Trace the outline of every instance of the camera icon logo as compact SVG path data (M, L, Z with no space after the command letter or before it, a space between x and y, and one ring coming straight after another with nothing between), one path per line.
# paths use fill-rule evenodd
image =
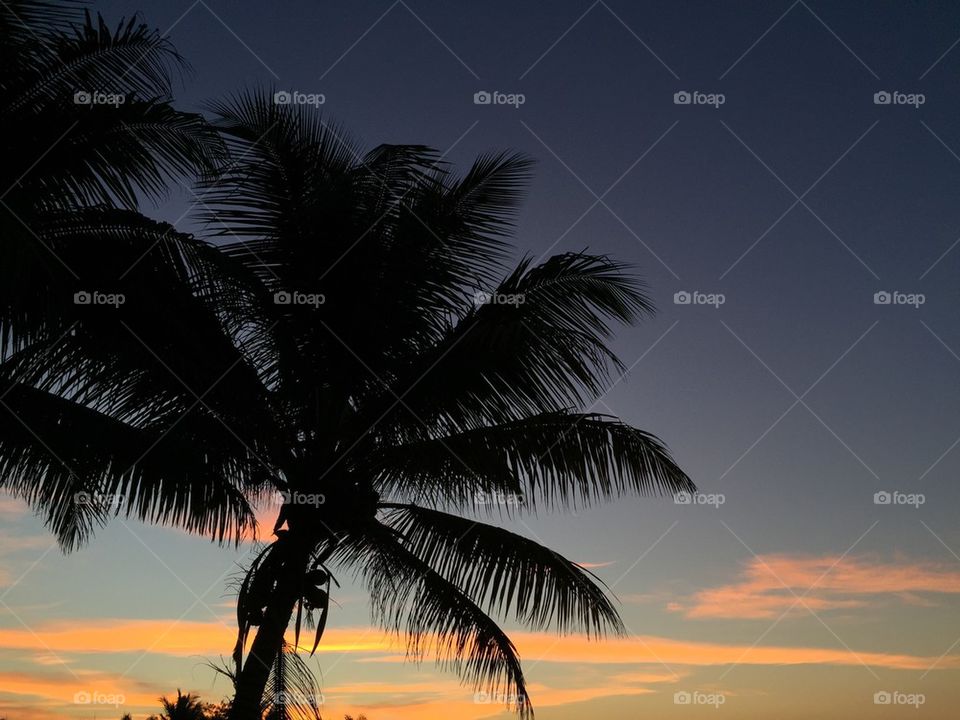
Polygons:
M286 291L279 291L274 294L273 299L275 304L280 305L288 305L292 303L292 296L290 292Z
M884 691L879 691L874 694L873 698L874 704L879 705L888 705L892 703L892 696L890 692Z
M879 291L874 293L873 300L874 304L879 305L886 305L891 304L892 296L890 292L886 291Z
M887 505L891 504L892 500L892 493L885 491L879 491L874 494L874 504L879 505Z
M674 294L673 298L674 304L680 305L684 305L691 304L692 300L692 296L690 292L686 291L679 291Z
M479 105L486 105L491 104L492 100L492 96L490 92L486 91L479 91L473 94L473 100L474 104Z
M692 100L692 95L687 91L679 91L673 94L673 100L674 104L680 105L684 105L691 104Z
M273 100L274 104L281 105L287 105L291 103L292 97L290 92L284 91L278 91L274 93Z
M74 93L73 100L74 104L81 105L88 105L92 104L92 96L90 92L84 91L78 91Z
M684 505L688 504L692 504L693 500L693 496L687 492L679 492L674 495L674 500L675 504Z
M91 704L92 700L92 697L90 693L86 691L80 691L74 694L73 700L75 704Z
M891 92L886 91L879 91L874 93L873 100L875 105L886 105L891 104L892 100Z
M492 701L491 697L489 693L484 691L479 691L474 693L474 700L473 700L475 704L490 704Z
M74 294L73 298L74 304L81 305L88 305L92 303L92 296L90 292L84 291L79 291Z
M681 705L687 705L691 704L692 696L690 692L684 691L679 691L674 694L673 698L674 704Z

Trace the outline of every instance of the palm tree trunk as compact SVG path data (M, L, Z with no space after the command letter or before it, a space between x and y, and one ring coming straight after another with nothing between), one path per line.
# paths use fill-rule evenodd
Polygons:
M303 575L307 568L309 553L306 548L292 543L290 556L284 564L284 568L266 608L263 619L258 629L247 658L237 678L234 698L229 716L229 720L261 720L261 703L272 666L283 645L284 636L300 592Z

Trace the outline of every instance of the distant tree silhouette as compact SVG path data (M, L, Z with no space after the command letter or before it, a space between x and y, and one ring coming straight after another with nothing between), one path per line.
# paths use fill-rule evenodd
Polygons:
M259 553L239 588L233 720L255 720L293 618L294 644L299 647L302 626L315 624L310 648L321 642L337 569L358 576L369 588L375 621L388 630L405 633L412 657L437 656L478 687L505 692L522 715L531 709L517 650L493 616L511 617L528 628L601 634L624 631L616 609L591 573L530 539L476 518L591 505L627 494L690 491L694 486L655 436L588 410L623 366L608 347L613 324L635 322L653 310L649 298L624 266L600 254L568 253L506 268L514 213L531 169L528 159L510 154L483 155L459 177L427 147L387 145L363 152L310 108L275 103L272 91L248 92L212 107L222 144L199 118L178 114L166 101L127 99L114 114L93 122L70 103L77 87L107 88L120 75L145 97L165 96L168 67L180 61L162 37L129 24L114 32L88 19L76 36L57 35L68 16L44 2L15 0L2 9L3 135L15 162L3 166L12 190L3 207L4 259L0 273L0 486L35 506L66 549L74 547L117 513L234 541L256 528L252 505L282 495L273 541ZM223 236L217 245L148 220L134 211L137 193L160 191L167 176L182 172L201 174L202 217ZM13 20L14 11L45 32L51 47L29 41ZM82 85L67 73L89 67ZM34 168L26 161L52 146ZM72 132L92 122L81 142Z
M159 698L163 709L159 716L151 716L150 720L207 720L208 717L205 706L198 697L189 693L184 696L178 688L176 700L170 700L166 696Z

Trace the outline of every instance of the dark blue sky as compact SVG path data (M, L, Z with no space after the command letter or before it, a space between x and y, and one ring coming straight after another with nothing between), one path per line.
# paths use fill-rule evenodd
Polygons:
M169 34L195 68L180 97L186 107L257 84L326 96L321 112L367 145L404 142L432 144L462 168L481 150L520 149L539 161L516 238L519 252L535 254L589 248L638 264L662 310L654 323L619 335L623 358L630 365L666 330L674 328L604 400L616 412L663 435L706 489L722 490L731 496L726 511L788 542L815 536L825 543L842 543L849 529L840 516L867 519L877 508L858 502L875 486L911 486L960 434L957 402L960 363L941 342L960 354L958 250L947 252L960 235L960 131L959 50L948 52L960 33L960 7L950 3L549 3L485 3L482 11L467 4L427 2L148 3L135 0L99 4L112 17L136 11ZM960 450L924 477L924 486L950 507ZM817 417L799 403L733 470L727 470L795 400L788 389L800 395L869 329L868 335L804 398ZM881 290L926 294L920 309L873 305L873 293ZM683 290L725 294L721 308L673 305L673 294ZM473 104L478 90L525 94L521 108ZM674 105L674 92L723 93L723 106ZM874 104L877 91L924 94L923 106ZM186 194L158 212L178 218L194 198Z

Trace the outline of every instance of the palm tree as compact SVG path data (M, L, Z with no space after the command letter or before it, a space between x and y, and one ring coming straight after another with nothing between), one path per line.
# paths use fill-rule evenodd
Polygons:
M255 529L252 506L282 493L274 539L255 559L240 587L232 719L255 719L293 616L295 646L303 625L314 625L313 649L322 637L337 573L352 574L368 585L375 620L387 630L405 633L411 657L436 656L479 687L504 691L522 715L531 711L518 652L493 616L513 617L527 627L599 635L624 631L618 612L592 574L536 542L480 519L587 505L629 494L688 491L694 486L656 437L588 409L623 367L607 345L613 323L633 323L653 310L649 298L624 266L602 255L568 253L506 269L513 215L531 166L517 154L483 155L460 177L426 146L381 146L365 153L313 112L273 103L270 91L241 94L212 108L231 161L224 165L201 120L178 115L164 102L148 100L179 128L142 137L118 154L80 144L61 157L57 146L13 184L26 235L5 215L3 243L14 248L0 274L0 486L36 506L66 549L74 547L115 514L174 525L227 542ZM137 192L159 190L169 172L202 172L202 214L221 234L217 245L145 219L134 211ZM88 19L75 40L59 35L51 51L99 42L104 56L140 32L127 25L114 33ZM161 82L171 50L145 31L155 54L149 82ZM64 108L43 109L51 90L31 96L38 129ZM53 22L45 3L20 1L9 7L35 9L33 22ZM25 75L47 58L41 51L6 75ZM74 294L100 290L108 303L74 304Z
M294 612L297 643L303 617L316 616L315 649L325 627L334 565L355 574L368 583L375 619L389 630L406 631L412 656L438 655L470 681L504 689L522 714L530 709L517 651L489 613L511 614L525 625L599 633L624 629L615 609L587 571L536 542L458 513L515 512L511 499L523 497L524 507L564 508L638 492L691 490L692 484L656 438L612 418L572 410L602 395L619 363L606 345L611 321L632 322L653 309L648 298L622 266L601 255L562 254L536 266L527 260L501 275L512 214L530 170L530 161L516 155L483 155L463 177L455 177L431 149L418 146L381 146L366 154L318 116L272 103L269 93L251 92L213 107L234 162L210 184L204 215L228 240L220 249L251 276L249 295L237 303L236 337L261 379L247 417L262 431L263 465L273 471L272 486L285 494L272 542L252 564L238 596L237 688L232 718L251 718ZM245 663L242 656L252 629L257 629ZM477 496L509 502L476 504Z
M207 720L206 706L200 701L199 697L191 694L183 694L178 688L176 700L171 700L164 696L159 699L163 710L160 716L151 716L150 720Z

